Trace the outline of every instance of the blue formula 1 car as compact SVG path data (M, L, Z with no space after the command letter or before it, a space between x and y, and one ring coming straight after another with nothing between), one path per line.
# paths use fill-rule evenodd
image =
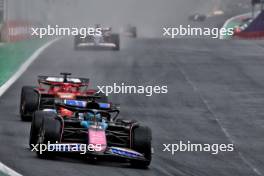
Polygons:
M145 168L149 166L151 162L152 151L151 144L152 136L150 128L140 125L137 121L129 120L123 120L118 118L119 112L118 108L112 104L108 103L98 103L94 101L62 100L55 100L55 109L45 109L41 111L36 111L33 117L31 126L30 141L30 146L38 146L37 155L41 158L48 158L59 152L79 153L94 157L102 157L106 156L110 157L116 157L122 160L130 162L133 167ZM40 146L45 144L47 147L45 151L40 151ZM60 113L66 110L73 113ZM64 114L66 114L73 114L70 116Z

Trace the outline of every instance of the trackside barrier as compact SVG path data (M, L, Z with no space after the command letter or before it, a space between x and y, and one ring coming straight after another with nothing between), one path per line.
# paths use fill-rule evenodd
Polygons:
M33 25L32 24L28 22L18 21L9 21L4 23L1 32L1 40L5 42L15 42L31 38L31 27L33 27Z
M240 32L236 32L234 35L234 37L238 38L253 39L260 39L264 38L264 11L262 11L246 28Z
M264 31L260 32L244 32L236 33L234 36L234 37L246 39L263 39L264 37Z
M234 28L242 24L244 19L249 18L251 15L251 13L246 13L244 14L238 15L231 18L227 20L224 24L222 28L228 29L226 28L231 28L236 29ZM221 34L220 39L227 39L230 37L222 35Z

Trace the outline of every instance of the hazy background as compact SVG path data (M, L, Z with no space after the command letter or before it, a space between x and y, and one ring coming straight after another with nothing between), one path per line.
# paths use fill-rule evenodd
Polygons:
M6 8L7 14L5 18L8 20L22 20L44 24L57 24L65 26L78 26L93 25L96 23L104 24L118 28L123 25L130 24L137 26L143 32L150 34L156 30L160 30L160 26L184 25L188 23L188 16L196 12L204 14L210 14L214 10L220 9L223 10L228 9L232 4L236 6L239 3L245 3L250 4L250 0L6 0Z
M8 19L30 20L62 24L83 24L98 23L115 24L126 23L155 25L159 23L171 23L169 22L181 23L186 16L196 11L207 12L217 0L18 0L7 0L8 12Z

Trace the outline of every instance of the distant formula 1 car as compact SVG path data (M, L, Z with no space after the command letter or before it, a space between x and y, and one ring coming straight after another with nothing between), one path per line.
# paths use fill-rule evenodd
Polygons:
M89 79L83 78L75 78L69 77L72 73L61 73L62 77L46 76L39 76L38 79L39 86L36 87L32 86L23 86L21 93L20 110L21 121L28 121L32 119L32 116L35 111L54 106L54 101L56 98L71 99L85 99L89 95L96 95L97 91L92 89L88 89ZM101 98L100 101L103 102L109 101L105 95L100 94Z
M55 101L55 109L44 109L41 111L36 111L31 124L30 140L30 144L37 145L38 147L42 145L47 145L47 150L41 152L40 149L36 151L39 158L47 159L55 156L59 153L80 153L85 154L81 156L96 158L102 158L106 157L123 159L130 162L132 166L140 168L145 168L149 166L151 162L152 150L151 146L152 136L150 128L140 125L138 121L117 119L119 111L113 104L105 103L99 103L95 101L89 101L67 100L59 99ZM71 116L61 114L60 108L63 108L73 112Z
M196 13L191 15L190 15L188 19L191 21L195 21L202 22L206 20L207 18L207 16L203 14Z
M105 49L120 50L120 41L119 34L112 33L112 29L110 28L102 28L101 33L102 31L101 35L97 34L93 35L90 35L84 38L81 38L83 37L79 35L75 36L74 41L74 46L75 50L82 49Z
M125 36L133 38L137 38L137 28L136 27L131 25L129 25L125 26L122 30L122 34Z

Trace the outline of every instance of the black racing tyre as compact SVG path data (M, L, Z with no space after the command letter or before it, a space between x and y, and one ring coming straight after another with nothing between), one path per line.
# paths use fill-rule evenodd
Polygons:
M20 109L20 116L22 121L30 121L32 118L33 113L38 109L39 101L39 97L38 93L34 90L34 87L30 86L24 86L21 91Z
M152 133L150 128L143 126L137 126L139 127L135 127L132 132L132 141L133 139L132 145L132 149L138 152L143 154L147 160L148 161L132 160L130 162L133 167L140 168L146 168L150 165L152 157L151 145L152 137Z
M112 34L112 42L117 46L112 49L117 51L120 50L120 38L118 34Z
M43 119L47 116L52 116L54 115L49 113L51 112L40 111L36 111L33 115L33 118L32 119L30 132L29 145L30 149L32 149L32 145L31 144L35 145L36 143L37 145L38 136L42 123Z
M80 35L76 35L75 37L74 35L74 48L75 50L79 50L80 48L79 49L78 45L80 42Z
M61 133L61 129L62 125L59 119L56 118L56 114L52 112L48 112L44 118L43 118L41 127L38 137L37 143L40 144L49 144L47 143L54 144L60 141ZM43 151L41 154L40 151L37 151L37 156L42 159L48 159L52 157L54 157L54 152L48 151Z

